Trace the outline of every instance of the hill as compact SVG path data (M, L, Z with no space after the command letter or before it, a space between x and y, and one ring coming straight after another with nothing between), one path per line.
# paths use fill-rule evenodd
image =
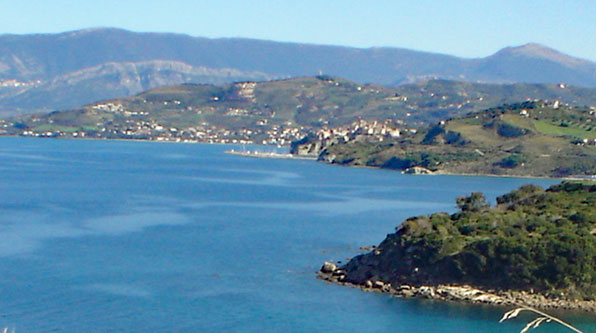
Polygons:
M372 83L386 85L398 85L431 79L442 79L491 83L565 83L578 86L596 87L596 63L568 56L544 46L533 44L504 49L489 57L477 59L466 59L447 55L396 48L371 48L365 49L335 46L289 43L235 38L212 39L165 33L141 33L109 28L74 31L56 34L0 35L0 111L12 113L72 108L102 99L116 97L124 92L132 95L157 86L153 84L173 85L186 82L201 83L226 83L243 80L255 80L307 76L322 72L328 75L344 77L359 83ZM131 66L143 66L156 61L170 64L168 76L158 68L140 73L131 71ZM64 91L77 92L65 99ZM87 79L79 81L82 72ZM151 76L158 76L158 80L151 80Z
M545 177L590 176L596 174L596 109L592 107L574 107L561 105L557 102L529 101L494 108L441 122L435 126L391 140L369 140L365 137L341 141L327 145L321 153L319 159L333 164L364 166L373 166L411 172L465 174L483 174ZM303 145L313 144L310 142L299 142Z
M5 87L0 87L0 101L4 106L4 112L0 104L0 116L4 115L8 116L35 110L41 112L45 112L76 107L88 102L107 99L119 96L128 96L159 87L192 82L200 82L212 84L222 84L232 81L255 80L271 80L273 76L258 72L245 72L229 68L217 69L193 66L176 61L151 60L139 62L109 62L57 76L47 80L39 80L19 85L19 81L6 81Z
M440 213L409 218L372 251L354 258L341 268L328 264L323 270L327 279L369 288L377 287L404 296L413 296L415 292L431 298L457 297L460 292L456 287L465 287L464 291L474 291L465 296L467 301L495 303L502 302L508 303L515 297L520 297L516 302L542 307L582 308L593 311L596 297L596 271L593 264L596 253L596 216L593 209L596 198L596 185L565 182L545 190L530 184L497 198L498 205L491 208L480 192L456 199L460 210L454 214Z
M552 85L488 85L447 81L429 81L393 88L376 85L364 85L343 79L326 76L318 76L284 80L257 82L242 82L218 86L189 84L154 89L135 96L97 102L74 110L58 111L43 115L31 115L3 121L0 133L14 135L52 136L176 140L186 140L204 142L231 142L287 144L315 130L346 125L358 120L372 121L389 119L404 128L428 125L446 118L484 109L504 102L510 102L532 98L556 98L562 102L596 104L596 95L592 89ZM69 91L62 91L66 99Z

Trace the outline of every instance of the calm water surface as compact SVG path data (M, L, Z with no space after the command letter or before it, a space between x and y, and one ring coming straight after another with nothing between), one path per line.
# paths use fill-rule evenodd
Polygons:
M358 253L361 245L377 244L406 217L442 210L454 211L454 197L481 190L491 198L530 182L546 186L554 181L479 177L429 176L407 176L391 171L337 167L309 161L251 159L221 153L230 146L131 142L0 138L0 327L12 327L18 332L145 332L292 331L417 332L517 332L524 326L523 320L498 325L503 309L403 299L328 284L316 279L314 273L325 260L344 260ZM562 315L588 332L596 330L596 320L586 315L566 313ZM541 332L565 332L554 327L542 327Z

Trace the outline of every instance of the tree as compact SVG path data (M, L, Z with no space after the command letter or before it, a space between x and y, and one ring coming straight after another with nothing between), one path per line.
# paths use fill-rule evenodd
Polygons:
M460 210L463 211L477 212L486 209L490 207L490 205L487 201L483 193L479 192L475 192L468 196L457 197L456 201L457 205Z

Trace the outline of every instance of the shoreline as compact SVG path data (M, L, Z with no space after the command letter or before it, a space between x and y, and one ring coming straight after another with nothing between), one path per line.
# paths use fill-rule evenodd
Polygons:
M227 154L242 156L245 157L260 158L283 159L309 160L316 160L316 157L304 156L300 156L288 153L267 152L263 151L253 150L255 151L236 151L234 149L223 152Z
M596 300L590 301L571 300L559 298L548 298L541 294L515 290L484 290L467 285L448 285L444 284L434 285L423 285L419 286L406 284L395 286L378 280L374 281L368 280L363 284L358 284L347 281L345 272L334 264L326 262L317 273L317 278L330 283L347 286L369 292L387 293L392 297L425 299L481 305L487 305L505 307L529 307L546 310L557 310L591 312L596 312Z
M33 137L17 135L0 135L0 137L30 138L35 139L81 140L92 140L115 141L128 141L147 142L162 143L185 144L231 145L239 145L232 143L207 142L191 141L159 140L143 139L113 138L89 137L82 137L78 138L72 137ZM525 179L543 179L562 180L589 181L596 182L596 178L585 177L558 177L523 175L501 175L491 174L469 173L459 173L440 171L427 174L411 174L415 176L455 176L478 177L516 178ZM305 160L311 160L318 161L318 158L314 156L303 156L292 154L286 154L291 156L284 157L278 156L265 156L270 153L258 154L225 151L224 153L247 157ZM355 165L346 165L334 163L322 162L325 164L334 166L384 170L406 174L401 170L381 168L377 166ZM252 145L270 147L265 145L251 144ZM277 154L280 155L287 155L285 154Z
M431 173L425 174L409 174L413 176L454 176L477 177L485 177L508 178L533 179L539 179L564 180L577 180L592 181L596 182L596 174L593 179L589 176L581 177L556 177L544 176L522 175L502 175L492 174L470 173L460 173L441 171L436 171ZM386 168L382 168L378 166L356 165L349 165L334 163L330 163L323 161L323 163L330 165L343 167L347 167L369 169L384 170L394 172L398 172L402 174L407 174L402 170L392 169Z

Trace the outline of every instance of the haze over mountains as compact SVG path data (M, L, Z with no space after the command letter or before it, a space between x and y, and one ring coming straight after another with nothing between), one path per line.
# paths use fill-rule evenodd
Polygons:
M572 57L538 44L529 44L518 47L508 47L486 58L470 59L398 48L358 48L278 42L235 38L211 39L164 33L141 33L109 28L100 28L54 34L0 35L0 110L2 114L72 108L99 100L138 93L155 87L189 82L218 84L244 80L263 80L314 75L320 73L342 77L362 83L374 83L386 85L396 85L431 79L441 79L493 83L563 83L587 87L596 87L596 63Z

